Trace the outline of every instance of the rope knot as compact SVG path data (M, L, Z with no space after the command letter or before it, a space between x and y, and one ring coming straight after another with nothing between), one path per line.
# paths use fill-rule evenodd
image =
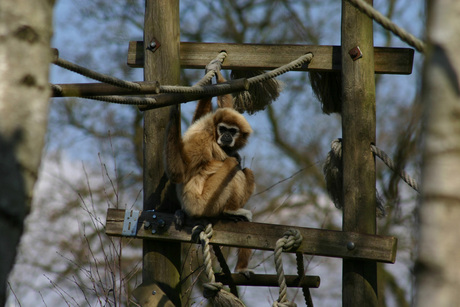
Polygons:
M280 302L276 301L271 305L274 307L295 307L297 306L296 303L287 301L288 302Z
M295 229L289 229L284 235L283 237L284 241L283 251L288 251L293 250L298 248L302 242L303 238L299 230Z
M217 294L219 291L223 289L223 284L219 282L210 282L208 283L204 283L203 286L204 290L203 291L203 296L207 299L214 298Z

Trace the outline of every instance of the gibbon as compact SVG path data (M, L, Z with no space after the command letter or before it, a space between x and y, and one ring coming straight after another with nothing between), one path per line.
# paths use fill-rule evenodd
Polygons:
M193 119L192 124L182 137L180 131L180 121L179 106L171 107L170 120L167 129L167 134L165 148L165 170L172 183L176 184L176 190L183 211L190 217L216 217L224 215L229 215L252 221L252 212L242 208L254 191L255 183L253 172L248 168L241 168L241 159L238 151L246 145L249 136L252 132L250 125L242 115L232 108L233 104L231 94L218 97L218 109L212 113L211 98L199 100ZM251 253L249 249L240 249L236 271L245 273ZM218 83L226 81L218 72Z

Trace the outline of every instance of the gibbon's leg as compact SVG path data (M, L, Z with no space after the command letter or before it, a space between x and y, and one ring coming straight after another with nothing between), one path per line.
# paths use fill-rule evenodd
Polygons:
M180 122L180 114L179 107L180 106L176 105L171 107L169 122L167 128L167 135L165 141L166 142L165 147L164 155L165 169L169 179L174 183L181 183L184 181L186 165L185 158L183 152L183 143L181 135Z
M244 206L247 202L253 193L255 188L255 179L252 170L248 168L245 168L242 170L245 175L246 181L246 185L245 194L242 206Z
M204 167L202 173L197 175L188 182L184 187L182 198L183 198L183 208L186 213L193 217L215 217L221 215L228 200L231 196L235 188L233 179L240 170L237 160L232 156L223 161L211 161L208 165Z
M224 209L224 213L228 215L240 216L246 217L247 221L252 221L252 215L250 211L243 208L249 199L253 192L255 187L255 181L253 173L249 168L245 168L234 177L234 181L240 181L234 186L236 187L226 205Z
M233 96L230 94L224 94L226 95L218 96L218 106L221 108L232 108L232 110L234 106L233 101ZM224 83L228 81L223 77L223 76L220 71L218 71L216 72L217 78L217 83Z
M248 221L252 221L252 213L248 210L242 208L247 202L254 190L255 186L255 182L253 172L248 167L242 170L245 177L245 182L242 200L240 204L240 208L231 214L236 215L241 215L243 210L249 212L251 215L251 219L248 219ZM239 248L238 253L237 263L234 271L242 274L249 279L253 271L248 268L250 258L252 254L252 250L245 248Z
M235 268L235 272L243 274L248 280L253 272L252 270L248 269L249 261L252 254L252 250L247 248L241 248L238 250L238 254L237 263Z
M208 97L210 98L205 98L198 101L197 105L192 121L192 124L197 120L206 114L212 112L212 97Z

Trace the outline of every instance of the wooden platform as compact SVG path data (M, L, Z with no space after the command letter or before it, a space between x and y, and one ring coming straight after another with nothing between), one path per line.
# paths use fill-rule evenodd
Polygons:
M389 236L371 235L329 230L250 222L237 222L226 220L214 220L213 225L214 234L209 243L225 246L231 246L265 250L274 250L276 242L290 228L298 229L303 237L303 242L297 251L305 254L352 259L371 260L388 263L394 263L396 258L397 238ZM135 238L182 242L191 242L192 229L197 221L188 221L182 229L177 229L174 220L174 215L148 211L144 211L140 213ZM107 235L116 236L122 236L125 210L109 209L107 213L106 230ZM149 222L154 228L160 224L164 227L157 227L156 233L152 233L152 228L145 230L143 226L145 221Z

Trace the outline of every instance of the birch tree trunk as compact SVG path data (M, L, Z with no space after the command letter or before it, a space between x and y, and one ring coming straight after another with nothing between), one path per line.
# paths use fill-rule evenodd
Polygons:
M425 108L426 130L423 171L423 187L420 217L420 251L416 274L417 278L417 306L458 306L460 299L460 243L459 239L460 227L460 85L459 81L460 65L460 59L457 54L460 49L460 20L458 16L460 9L460 2L455 0L428 1L428 7L427 38L430 45L426 60L423 79L423 103Z
M30 208L33 189L36 180L44 143L47 121L49 98L48 73L51 58L50 47L50 41L52 33L52 8L54 1L50 0L21 0L9 1L1 0L0 5L0 306L4 306L6 299L6 287L8 275L14 263L17 247L23 230L24 220Z

